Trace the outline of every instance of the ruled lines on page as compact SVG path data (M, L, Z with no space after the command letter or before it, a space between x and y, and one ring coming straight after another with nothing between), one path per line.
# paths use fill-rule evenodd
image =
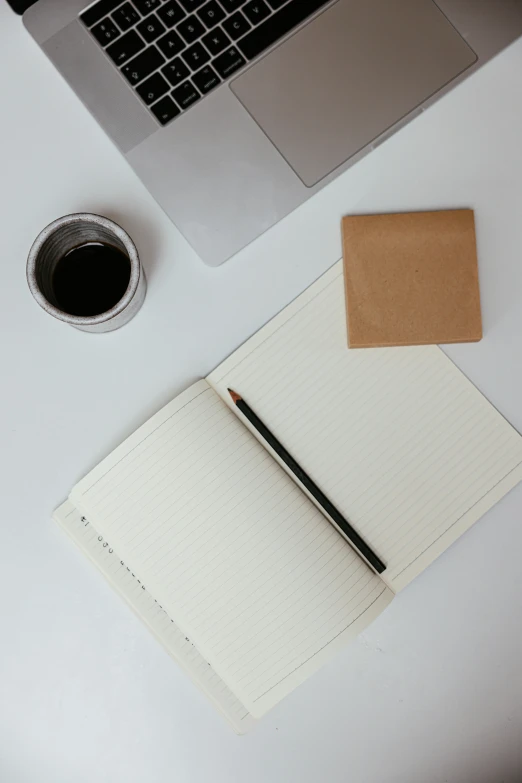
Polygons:
M255 721L246 709L198 651L193 642L183 634L165 610L109 544L68 500L54 512L53 517L65 530L74 542L96 566L105 578L146 625L171 656L229 722L237 733L243 734L252 728Z
M175 400L107 458L72 491L71 499L119 552L245 706L257 718L325 661L337 647L358 634L391 599L392 594L363 562L211 388L202 381Z
M410 581L522 478L522 438L436 346L348 350L342 268L340 262L212 373L207 379L229 406L228 386L238 391L388 567L382 578L396 591Z

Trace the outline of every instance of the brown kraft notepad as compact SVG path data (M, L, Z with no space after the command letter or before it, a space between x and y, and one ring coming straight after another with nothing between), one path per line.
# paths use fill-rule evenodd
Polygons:
M465 342L479 341L482 337L482 329L474 216L473 209L344 217L342 222L344 265L349 348Z

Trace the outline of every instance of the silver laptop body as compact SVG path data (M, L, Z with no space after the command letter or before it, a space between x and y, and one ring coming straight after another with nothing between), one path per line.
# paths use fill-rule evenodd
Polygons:
M308 0L114 0L40 0L23 15L28 30L128 161L141 180L204 261L217 266L255 239L522 34L522 0Z

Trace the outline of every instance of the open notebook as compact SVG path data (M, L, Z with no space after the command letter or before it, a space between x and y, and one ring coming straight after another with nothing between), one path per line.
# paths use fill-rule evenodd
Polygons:
M54 513L56 518L236 729L241 733L369 624L405 586L522 478L522 438L437 347L347 350L342 271L340 262L214 371L163 408L74 487L67 502ZM229 385L239 392L387 565L380 578L363 561L253 433L226 393Z

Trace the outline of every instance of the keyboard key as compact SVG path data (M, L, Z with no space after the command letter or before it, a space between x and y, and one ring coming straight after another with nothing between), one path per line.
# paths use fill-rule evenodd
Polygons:
M245 61L244 59L236 48L232 47L226 51L215 59L212 63L222 78L225 79L244 65Z
M186 19L178 25L177 30L185 40L187 44L191 44L196 40L201 37L205 30L202 24L194 14Z
M160 73L155 73L139 86L137 87L137 91L148 106L158 100L163 95L168 92L170 88L167 82Z
M183 52L182 57L192 70L197 70L207 62L210 60L210 56L201 43L198 42Z
M249 33L238 43L238 47L248 60L252 59L258 55L290 31L297 25L326 4L330 0L292 0L287 5L267 19Z
M255 25L264 20L271 12L269 7L264 0L251 0L251 2L247 3L242 10L251 23Z
M177 55L185 48L186 44L175 31L171 31L158 40L157 44L165 56L169 59Z
M277 10L288 0L267 0L270 6L273 10Z
M179 58L176 58L161 70L162 72L173 87L178 85L190 75L190 71L186 64Z
M122 0L98 0L100 1L81 14L80 17L83 23L88 27L92 27L97 22L101 20L119 6Z
M211 0L197 12L199 17L208 29L211 29L225 18L225 13L215 0Z
M150 107L152 112L163 126L165 125L181 113L180 110L169 96L166 96Z
M221 28L219 28L203 37L202 41L212 55L217 55L231 44L231 41Z
M193 75L193 82L203 95L216 87L221 81L211 66L207 65L200 70L200 71Z
M121 68L121 70L126 79L133 85L137 84L154 71L158 69L165 61L165 59L155 46L151 46Z
M242 13L238 11L230 17L224 22L223 27L233 40L237 40L251 29L251 25L243 15Z
M186 15L184 11L176 0L170 0L170 2L166 3L157 11L158 15L166 26L168 29L183 19Z
M173 90L172 95L177 103L182 109L186 109L194 103L200 98L200 95L196 88L192 85L190 81L186 81L184 84Z
M132 29L106 48L107 53L117 65L121 65L139 52L145 48L145 44L137 33Z
M180 0L180 1L187 13L191 13L199 8L206 0Z
M134 4L143 16L145 16L156 9L160 6L160 0L134 0Z
M140 18L140 16L130 3L126 2L112 14L112 18L121 30L125 31L135 24Z
M99 23L92 28L91 32L102 46L105 46L121 34L115 24L110 19L106 19Z
M246 0L220 0L221 4L228 13L232 13L238 9L248 1Z
M149 44L152 42L166 31L165 27L155 14L152 14L137 26L137 29Z

